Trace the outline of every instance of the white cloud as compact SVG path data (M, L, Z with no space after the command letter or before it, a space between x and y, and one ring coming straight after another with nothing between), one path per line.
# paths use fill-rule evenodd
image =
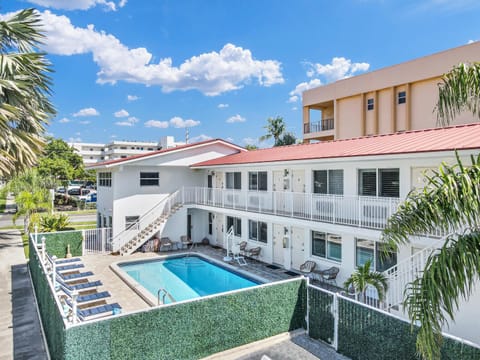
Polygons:
M479 40L468 40L467 44L471 44L476 42Z
M79 121L79 124L84 125L90 124L92 122L88 120L82 120L84 121Z
M297 102L301 97L303 92L309 89L320 86L322 84L320 80L318 79L313 79L308 82L303 82L297 85L294 90L293 90L289 93L290 97L288 101L289 102Z
M234 143L234 138L230 137L226 137L225 140L229 142Z
M127 101L131 102L134 101L138 100L139 98L138 96L134 95L127 95Z
M115 125L122 126L126 126L131 127L135 125L139 120L138 118L134 117L129 117L129 118L122 121L115 122Z
M59 123L69 123L71 120L65 117L61 119L60 118Z
M204 134L201 134L201 135L194 137L190 139L190 143L192 143L204 141L212 139L212 137Z
M73 143L82 142L82 139L79 137L70 137L67 142L69 143Z
M127 0L120 0L118 4L119 9L120 8L124 7L127 3Z
M194 127L200 125L200 121L198 121L190 119L184 120L180 117L177 116L170 119L170 121L169 121L172 126L176 128L184 128L189 127L187 128Z
M317 76L308 82L299 83L289 94L290 96L288 102L293 103L298 101L301 97L303 92L312 88L317 87L325 83L333 82L339 80L350 77L359 73L367 71L371 65L365 62L361 63L352 63L352 61L343 57L333 57L330 64L310 63L305 63L308 67L306 74L309 78Z
M232 123L245 122L246 120L245 118L238 114L235 115L230 117L225 121L228 123Z
M86 10L90 8L94 7L98 5L104 6L107 10L116 11L116 5L113 1L99 0L26 0L30 3L44 7L57 9L68 10ZM121 0L118 5L119 7L123 7L127 0Z
M169 126L169 122L167 121L152 120L154 119L150 120L149 120L144 123L145 127L165 128L168 128Z
M217 106L217 107L221 109L224 108L228 108L229 106L229 104L226 104L222 103Z
M130 115L127 110L122 109L120 110L115 112L114 115L116 118L120 118L127 117Z
M295 106L290 109L293 111L299 110L298 109L298 107Z
M114 36L95 29L93 24L84 28L74 26L68 17L63 15L56 15L47 10L41 14L46 36L44 48L48 53L56 55L92 54L94 62L99 66L97 82L114 84L118 81L160 86L164 92L183 91L195 89L209 96L213 96L240 88L254 80L260 85L266 87L284 82L281 70L281 63L275 60L255 60L250 50L228 43L220 50L193 56L175 67L171 58L164 58L155 63L152 61L154 56L144 47L130 49Z
M325 78L326 82L333 82L342 79L350 77L360 72L364 72L368 70L370 66L370 64L364 62L362 63L352 63L352 61L343 57L334 57L330 64L319 64L321 63L311 64L311 65L315 75L321 76Z
M248 145L253 145L257 147L260 147L260 143L258 139L259 138L255 138L247 137L245 138L243 138L242 141L243 145L247 146Z
M101 114L94 108L93 108L89 107L91 108L86 108L82 109L72 115L75 117L79 117L94 116L98 116Z

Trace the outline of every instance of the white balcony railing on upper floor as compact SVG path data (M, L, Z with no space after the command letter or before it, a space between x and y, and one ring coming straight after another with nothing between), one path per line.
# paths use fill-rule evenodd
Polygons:
M396 210L400 202L399 198L385 198L339 195L327 195L308 193L252 191L197 187L183 188L184 205L193 204L233 209L304 219L365 228L380 229L384 228L388 219Z

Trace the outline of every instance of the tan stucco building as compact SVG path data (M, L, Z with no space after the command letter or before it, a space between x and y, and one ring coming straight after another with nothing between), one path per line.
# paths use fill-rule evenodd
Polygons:
M480 61L480 41L367 73L308 90L303 93L303 141L343 139L367 135L383 134L401 131L429 128L437 126L436 114L434 110L438 96L438 84L442 76L460 62ZM463 124L477 121L469 113L458 117L453 124Z

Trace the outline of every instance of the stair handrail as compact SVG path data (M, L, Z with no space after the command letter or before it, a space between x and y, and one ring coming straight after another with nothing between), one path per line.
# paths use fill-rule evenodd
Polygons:
M176 301L172 295L165 289L164 288L160 288L157 293L157 305L164 305L165 303L165 298L168 297L172 303ZM160 301L160 296L163 291L163 294L162 301Z
M139 218L136 222L116 235L111 239L111 243L112 251L117 251L126 243L132 239L134 235L145 228L153 222L153 221L164 213L165 207L167 207L167 212L169 212L173 206L177 204L182 203L182 196L179 196L184 189L181 189L169 194L168 196L164 198L143 214ZM146 225L142 226L145 222L145 220L153 214L156 214L156 211L161 208L161 212L158 216L154 216L154 220L150 221ZM121 241L125 234L133 235L131 236L127 236L127 241ZM175 201L172 205L172 199L178 200L176 199L180 198L180 201Z
M386 305L388 309L401 304L403 302L406 286L417 278L419 273L423 272L428 258L434 252L438 251L439 245L445 238L437 241L432 245L426 247L384 271L389 286L386 295Z

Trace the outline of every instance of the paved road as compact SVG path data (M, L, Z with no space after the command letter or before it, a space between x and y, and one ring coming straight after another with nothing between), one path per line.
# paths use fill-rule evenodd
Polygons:
M14 359L18 360L29 359L37 360L49 359L44 344L36 306L34 300L33 291L25 257L20 232L16 230L0 231L0 360Z

